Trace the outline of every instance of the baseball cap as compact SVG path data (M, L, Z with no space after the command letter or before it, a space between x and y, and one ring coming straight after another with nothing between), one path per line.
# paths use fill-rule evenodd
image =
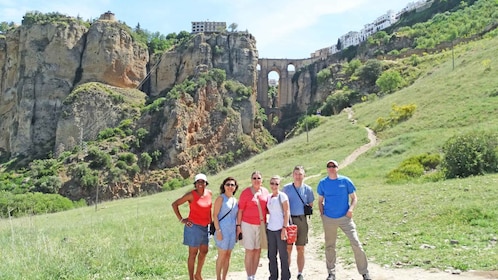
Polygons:
M196 175L194 179L194 183L198 181L198 180L202 180L206 182L206 185L208 185L208 183L207 176L204 174L200 173Z
M330 160L327 162L327 166L328 165L332 163L336 166L338 166L338 165L337 161L333 160Z

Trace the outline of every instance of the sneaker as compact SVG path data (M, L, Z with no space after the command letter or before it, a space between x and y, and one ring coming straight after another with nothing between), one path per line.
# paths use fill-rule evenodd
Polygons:
M302 274L299 274L297 277L298 280L304 280L304 278Z
M327 279L325 280L335 280L336 279L334 274L329 273Z
M361 275L363 276L363 280L371 280L371 279L368 273L366 274Z

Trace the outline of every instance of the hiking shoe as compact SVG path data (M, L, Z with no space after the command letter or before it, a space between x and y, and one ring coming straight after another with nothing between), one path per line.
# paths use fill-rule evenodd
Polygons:
M371 280L371 279L368 273L366 274L361 275L363 276L363 280Z
M304 280L304 278L302 274L299 274L297 277L298 280Z
M325 280L335 280L336 279L334 274L329 273L327 279Z

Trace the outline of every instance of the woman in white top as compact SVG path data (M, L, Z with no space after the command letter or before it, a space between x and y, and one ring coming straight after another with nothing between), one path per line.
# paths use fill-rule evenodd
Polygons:
M268 198L267 204L267 208L269 212L269 217L267 227L268 251L269 267L270 275L269 280L277 280L279 275L277 257L277 252L280 259L281 280L290 280L290 274L287 247L287 234L285 229L289 224L289 219L290 215L288 197L285 193L279 191L280 182L281 180L280 176L273 176L270 180L271 193Z

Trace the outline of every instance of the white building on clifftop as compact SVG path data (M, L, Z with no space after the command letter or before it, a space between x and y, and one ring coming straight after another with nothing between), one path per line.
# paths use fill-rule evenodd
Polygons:
M226 22L217 22L204 21L200 22L191 22L192 24L192 29L191 33L212 32L218 32L226 30Z

